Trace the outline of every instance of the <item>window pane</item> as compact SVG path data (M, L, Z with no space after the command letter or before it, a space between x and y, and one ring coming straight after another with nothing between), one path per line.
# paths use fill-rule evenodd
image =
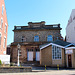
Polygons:
M1 18L1 29L3 25L3 20Z
M4 47L5 49L6 39L6 38L4 38Z
M4 6L2 6L2 16L4 11Z
M25 38L25 36L22 36L22 38Z
M23 36L22 35L21 42L26 42L26 38L27 37Z
M1 44L1 33L0 35L0 46Z
M52 58L55 59L61 59L61 48L54 46L52 46Z
M5 24L5 32L6 34L6 30L7 26Z
M34 37L34 41L37 42L39 41L39 36L37 35L35 36Z
M53 41L53 39L51 35L48 35L47 40L48 41Z

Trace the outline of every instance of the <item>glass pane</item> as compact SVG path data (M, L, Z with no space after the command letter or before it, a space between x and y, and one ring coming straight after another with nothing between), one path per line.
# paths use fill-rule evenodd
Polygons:
M54 60L54 56L53 54L53 58Z
M37 41L35 42L39 41L39 36L37 35L35 36L34 37L34 41Z
M48 35L47 40L48 41L53 41L53 39L51 35Z
M2 16L4 11L4 6L2 6Z

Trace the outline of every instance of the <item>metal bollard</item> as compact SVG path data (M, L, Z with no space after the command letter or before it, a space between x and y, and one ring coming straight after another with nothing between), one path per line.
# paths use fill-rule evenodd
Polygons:
M59 71L59 65L57 63L57 68Z
M45 72L46 70L46 64L45 66Z

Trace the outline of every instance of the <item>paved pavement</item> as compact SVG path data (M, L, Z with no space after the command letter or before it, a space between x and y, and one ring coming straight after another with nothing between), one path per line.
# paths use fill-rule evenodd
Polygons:
M45 67L38 67L32 66L32 70L45 70ZM57 68L46 67L47 70L57 70ZM63 68L60 68L61 71Z
M60 70L57 70L57 68L53 68L47 67L47 70L45 72L45 67L37 67L33 66L32 68L32 72L19 73L0 73L0 75L75 75L75 69L66 69L60 68ZM29 65L29 67L30 67L30 66Z
M75 75L75 69L73 70L45 70L47 71L43 70L33 70L33 72L29 72L21 73L0 73L0 75Z

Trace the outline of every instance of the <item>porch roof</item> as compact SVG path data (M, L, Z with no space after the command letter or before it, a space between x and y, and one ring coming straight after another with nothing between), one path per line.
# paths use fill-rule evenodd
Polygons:
M57 40L50 43L48 43L41 45L40 44L40 49L42 49L48 46L53 45L63 48L64 48L68 47L72 45L74 46L74 44L60 40Z

